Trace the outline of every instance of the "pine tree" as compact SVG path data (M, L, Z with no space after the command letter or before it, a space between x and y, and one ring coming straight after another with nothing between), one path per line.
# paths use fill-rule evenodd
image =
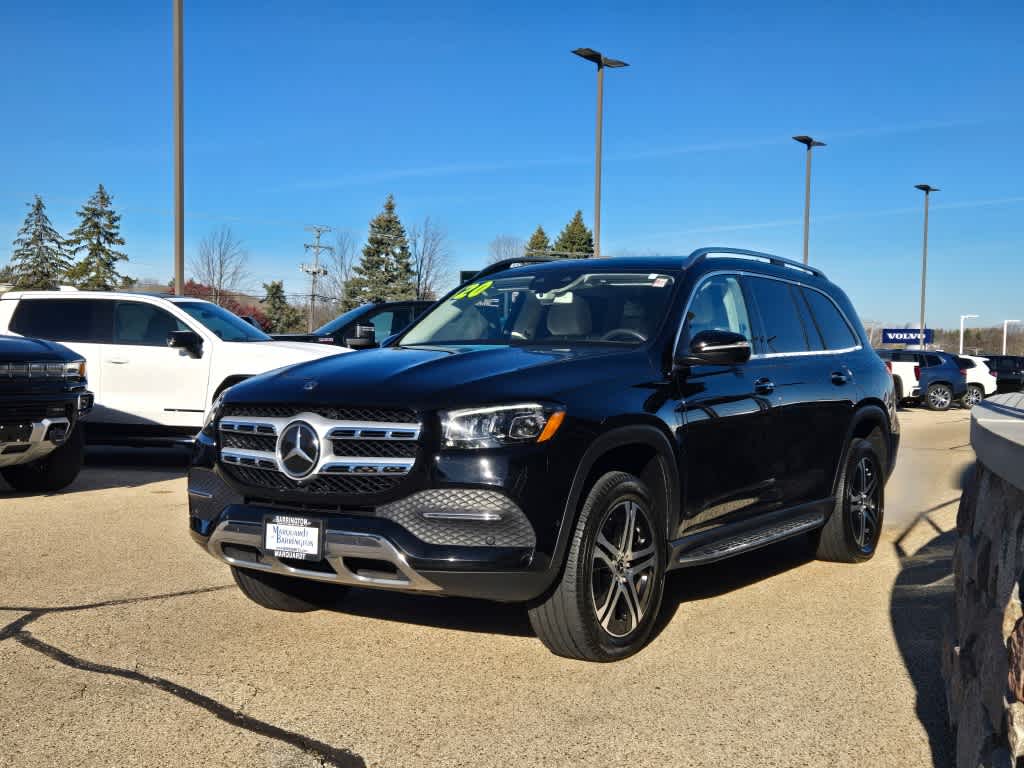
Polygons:
M69 234L68 243L74 254L84 253L80 260L68 271L68 277L77 287L90 290L113 290L121 284L123 277L117 272L117 262L128 259L125 253L113 249L125 243L120 234L120 216L111 207L112 198L100 183L96 192L77 213L81 220L79 226Z
M302 328L304 319L302 311L288 303L284 292L283 281L273 281L262 285L266 296L260 301L264 306L264 314L269 326L269 333L284 333L296 331Z
M577 210L574 216L562 231L555 242L553 250L555 255L561 258L585 258L593 256L594 249L593 234L584 223L581 210Z
M48 290L57 288L70 265L64 240L53 227L45 211L45 205L40 196L36 195L33 203L28 203L29 211L14 243L10 267L11 280L16 287L23 290Z
M348 282L343 309L349 309L372 301L392 301L416 298L416 291L409 247L405 229L396 213L393 196L388 194L383 209L370 223L367 244L363 247L361 262L353 268L353 276Z
M542 226L539 225L526 244L525 253L528 256L540 256L547 255L551 248L551 244L548 236Z

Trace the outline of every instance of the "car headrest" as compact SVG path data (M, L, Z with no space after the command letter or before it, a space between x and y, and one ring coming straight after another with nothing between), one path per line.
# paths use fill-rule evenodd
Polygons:
M584 336L590 333L592 326L591 313L585 300L575 296L571 302L551 304L548 310L547 321L547 327L550 334L554 336Z

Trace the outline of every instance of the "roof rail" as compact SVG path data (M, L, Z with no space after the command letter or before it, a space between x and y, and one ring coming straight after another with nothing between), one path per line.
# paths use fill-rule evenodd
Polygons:
M709 257L746 258L763 260L774 265L799 270L815 276L827 279L823 271L805 264L771 254L751 250L726 247L705 247L693 251L688 259L687 266L693 266Z
M481 270L473 276L472 280L476 280L482 277L507 269L528 264L543 263L556 260L552 258L544 256L524 256L499 261L489 265Z

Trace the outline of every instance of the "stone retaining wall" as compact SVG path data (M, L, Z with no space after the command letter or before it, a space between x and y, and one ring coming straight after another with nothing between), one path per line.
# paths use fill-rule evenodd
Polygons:
M1024 768L1024 617L1020 596L1024 564L1024 394L993 396L972 411L971 441L978 459L976 469L961 498L957 522L958 538L953 558L954 608L944 648L943 673L946 681L949 718L956 738L956 768Z

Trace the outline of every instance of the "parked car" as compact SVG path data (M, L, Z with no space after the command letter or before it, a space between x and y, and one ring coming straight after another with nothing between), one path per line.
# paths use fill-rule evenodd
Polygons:
M403 330L432 305L431 301L391 302L368 303L343 314L309 334L272 334L273 339L331 344L356 349L370 348ZM359 330L362 328L373 328L372 334Z
M496 264L450 294L384 348L308 363L245 380L218 398L197 441L188 478L189 528L197 543L229 566L242 593L262 606L287 611L312 610L348 585L525 603L537 636L556 654L601 662L621 658L641 649L655 626L667 571L708 563L795 536L808 535L823 559L857 563L873 556L882 527L885 483L896 462L899 432L893 381L869 342L848 298L817 269L753 251L703 248L686 258L632 258Z
M997 392L997 374L990 369L984 357L968 355L958 355L957 359L958 363L966 372L967 390L960 400L961 405L966 408L971 408L981 402L984 398Z
M0 335L0 475L14 490L32 492L60 490L69 484L78 476L82 464L83 444L79 420L91 410L93 397L87 388L86 363L80 356L60 345L36 339Z
M948 410L955 400L962 399L967 392L966 368L962 368L956 357L948 353L935 351L901 350L880 349L875 351L880 358L887 362L895 382L897 399L901 402L907 401L924 404L929 410L943 411Z
M203 425L203 417L218 393L252 375L349 350L301 343L272 342L270 337L216 304L194 298L125 293L70 291L43 291L39 292L10 292L0 296L0 332L53 340L65 345L88 362L96 403L87 425L89 440L138 442L146 440L191 439Z
M991 355L987 357L989 367L994 371L997 377L997 389L999 393L1012 392L1018 392L1024 390L1024 357L1005 355Z

